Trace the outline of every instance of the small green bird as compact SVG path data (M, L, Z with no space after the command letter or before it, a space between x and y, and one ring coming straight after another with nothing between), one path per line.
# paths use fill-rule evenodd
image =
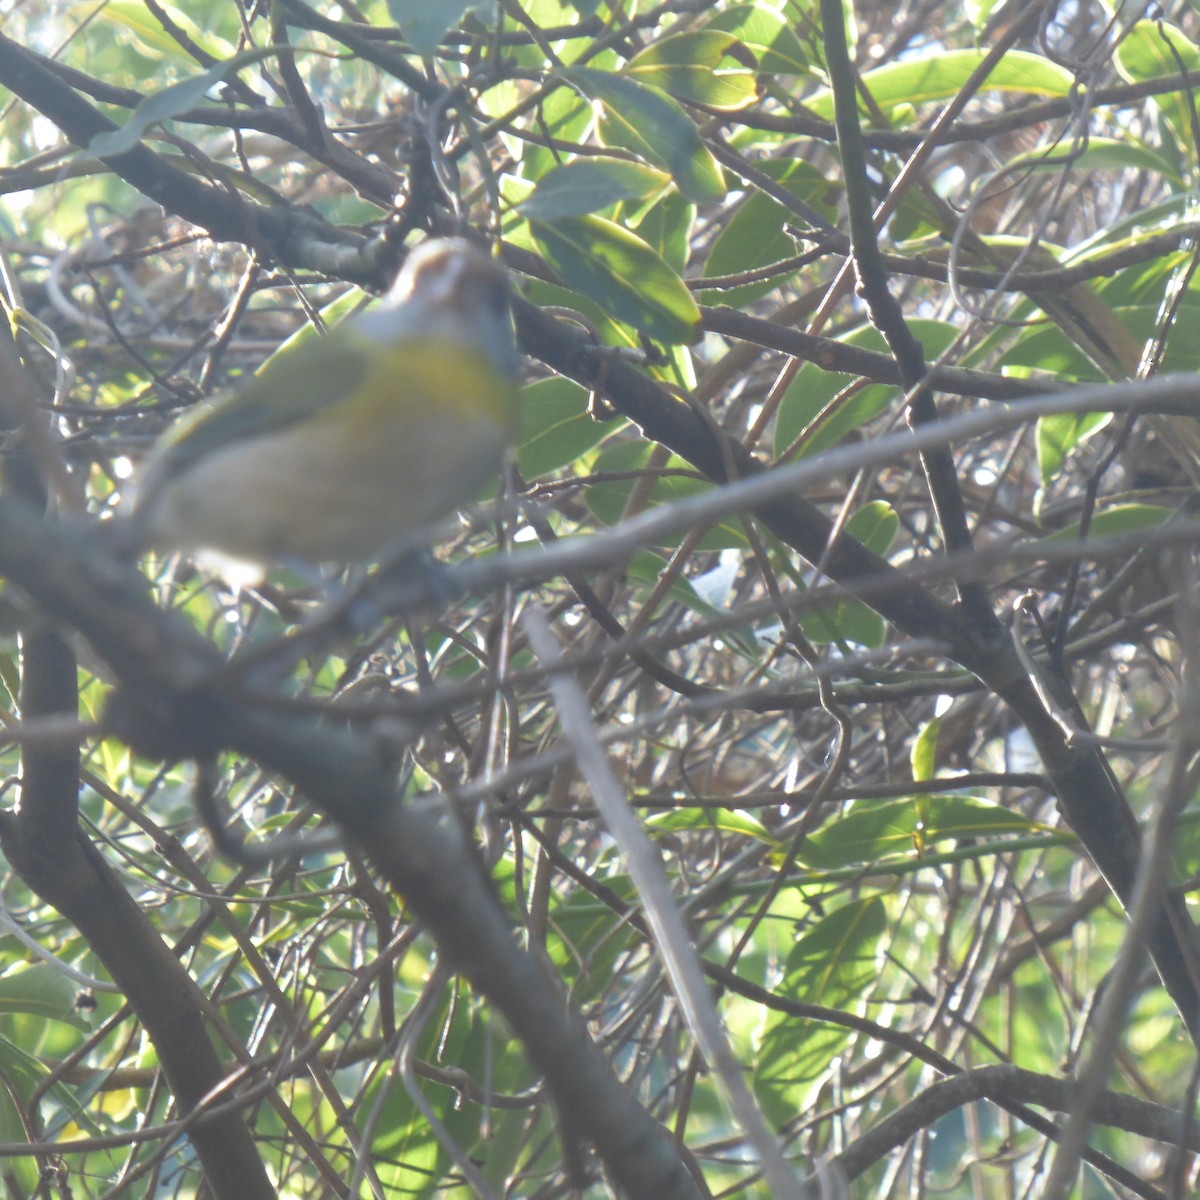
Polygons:
M344 563L369 560L399 544L411 544L428 525L469 501L499 468L515 432L517 352L511 323L509 279L500 265L464 239L432 239L412 250L391 292L378 306L273 359L262 373L188 414L164 435L146 461L136 488L131 517L140 544L196 552L259 567L283 561Z

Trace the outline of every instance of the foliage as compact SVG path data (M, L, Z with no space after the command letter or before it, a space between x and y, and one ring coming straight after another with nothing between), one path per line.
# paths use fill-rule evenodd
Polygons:
M541 1196L613 1185L629 1195L779 1194L735 1091L742 1080L799 1177L825 1163L825 1194L999 1196L1049 1195L1185 1195L1188 1166L1172 1145L1185 1121L1200 1001L1186 896L1200 858L1194 791L1195 499L1200 467L1193 385L1147 380L1196 368L1196 15L1174 26L1084 7L990 6L548 0L343 5L113 2L55 14L0 0L0 239L12 339L0 333L0 413L10 509L0 504L4 812L0 1004L0 1169L8 1196ZM391 279L407 243L464 230L497 246L517 285L524 414L510 478L438 539L450 587L419 578L400 597L355 569L316 586L281 567L262 588L236 592L197 564L159 555L132 567L103 533L151 442L197 399L244 376L306 326L332 322ZM601 743L619 792L651 840L737 1062L732 1080L701 1030L661 919L588 755ZM530 611L547 621L591 722L580 731L532 638ZM271 861L237 862L217 851L206 800ZM671 1186L620 1149L660 1126ZM1087 1126L1086 1166L1059 1148L1046 1114ZM1061 1076L1090 1070L1100 1091L1086 1113ZM853 75L838 66L839 26L850 35Z

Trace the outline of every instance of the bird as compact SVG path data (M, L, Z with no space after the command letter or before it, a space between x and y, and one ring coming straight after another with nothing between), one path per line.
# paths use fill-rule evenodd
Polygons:
M138 473L129 514L137 544L246 568L251 579L275 564L353 564L384 558L393 547L419 544L431 525L472 499L499 470L516 431L518 354L512 327L510 278L499 263L465 238L428 238L409 253L391 290L380 304L271 359L261 373L190 411L160 438Z

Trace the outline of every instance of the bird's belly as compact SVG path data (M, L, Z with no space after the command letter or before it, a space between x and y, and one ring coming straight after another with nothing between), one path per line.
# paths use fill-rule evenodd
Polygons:
M367 429L311 424L245 442L209 454L164 488L157 522L175 544L188 548L214 550L232 557L257 562L292 557L314 562L370 559L403 539L419 540L420 532L478 489L502 462L508 431L499 423L476 416L470 421L414 420L411 412L405 421L379 423Z

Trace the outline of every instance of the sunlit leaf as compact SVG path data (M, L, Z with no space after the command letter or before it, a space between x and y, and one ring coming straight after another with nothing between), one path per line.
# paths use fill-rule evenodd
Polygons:
M925 782L933 779L936 767L937 740L941 727L941 719L935 718L926 722L913 742L910 757L913 779L917 783Z
M637 163L600 159L579 159L552 170L539 181L533 193L518 205L518 211L531 220L552 221L601 211L621 201L642 200L660 192L670 184L670 176L663 172Z
M562 279L647 336L670 343L691 342L698 336L699 311L692 296L675 271L646 243L617 224L591 215L554 221L530 221L530 228L542 254Z
M854 645L877 647L882 645L886 637L886 624L880 615L855 597L803 612L799 616L800 626L809 640L817 644L845 642ZM899 516L886 501L873 501L854 512L846 522L845 532L879 555L885 555L899 529Z
M1106 425L1112 418L1110 413L1089 414L1059 414L1040 418L1037 424L1037 454L1042 483L1047 486L1057 477L1067 457L1080 443Z
M271 49L259 48L241 53L202 72L149 95L138 104L124 125L118 129L96 135L79 154L99 158L116 155L129 151L143 138L150 127L176 117L199 104L212 89L245 66L271 56Z
M705 28L725 30L736 35L742 43L757 56L759 71L783 74L803 74L810 66L810 56L785 19L779 14L761 4L742 4L718 11L712 17Z
M848 1008L877 980L879 944L886 927L886 909L877 896L848 903L812 925L799 936L789 951L779 992L788 998L832 1008ZM778 1120L787 1109L802 1103L808 1086L825 1071L852 1034L845 1026L772 1014L761 1047L754 1080L755 1090L770 1114Z
M517 465L523 476L530 481L548 475L572 462L609 434L610 427L592 417L588 411L588 393L578 385L560 376L535 382L522 389L520 408L521 425L518 440Z
M897 108L947 100L957 94L988 53L985 49L943 51L885 65L862 73L862 83L876 105L886 113ZM988 76L981 90L985 93L995 91L1012 96L1065 97L1074 85L1074 77L1070 72L1031 52L1010 51ZM806 100L806 109L830 121L833 117L832 94L825 90Z
M458 26L468 12L478 12L483 21L495 20L495 0L388 0L388 11L414 49L421 55L432 55L447 32Z
M686 102L692 102L722 111L735 111L753 102L758 97L754 72L737 63L740 44L736 36L708 28L671 35L646 47L630 60L623 72L625 76L662 90Z
M676 832L715 830L736 834L774 845L776 841L759 820L744 812L726 808L695 808L682 807L648 815L644 822L648 829Z
M942 839L972 838L1026 833L1040 827L1017 812L973 797L948 794L924 796L920 808L912 799L895 801L860 801L848 812L807 839L800 853L801 860L813 867L832 869L858 863L871 864L893 855L913 855L919 845L927 847Z
M597 455L592 470L597 480L586 489L584 499L590 511L604 524L614 524L626 515L636 481L649 469L653 446L645 441L624 440L606 447ZM659 477L643 501L648 507L679 500L711 489L713 485L697 477L683 460L669 455ZM748 544L740 522L734 515L717 522L701 538L697 546L706 550L745 549ZM681 533L665 540L674 546L685 535Z
M1155 505L1130 503L1110 506L1093 514L1089 523L1087 535L1089 539L1097 539L1126 536L1160 527L1169 521L1181 519L1181 514L1175 510ZM1075 521L1042 539L1043 543L1052 543L1078 540L1081 527L1079 522Z
M620 75L590 68L577 67L563 71L563 77L583 94L601 104L601 132L606 144L633 151L648 162L669 171L685 196L696 201L713 200L724 194L725 187L720 168L701 140L693 121L676 101L661 91Z

